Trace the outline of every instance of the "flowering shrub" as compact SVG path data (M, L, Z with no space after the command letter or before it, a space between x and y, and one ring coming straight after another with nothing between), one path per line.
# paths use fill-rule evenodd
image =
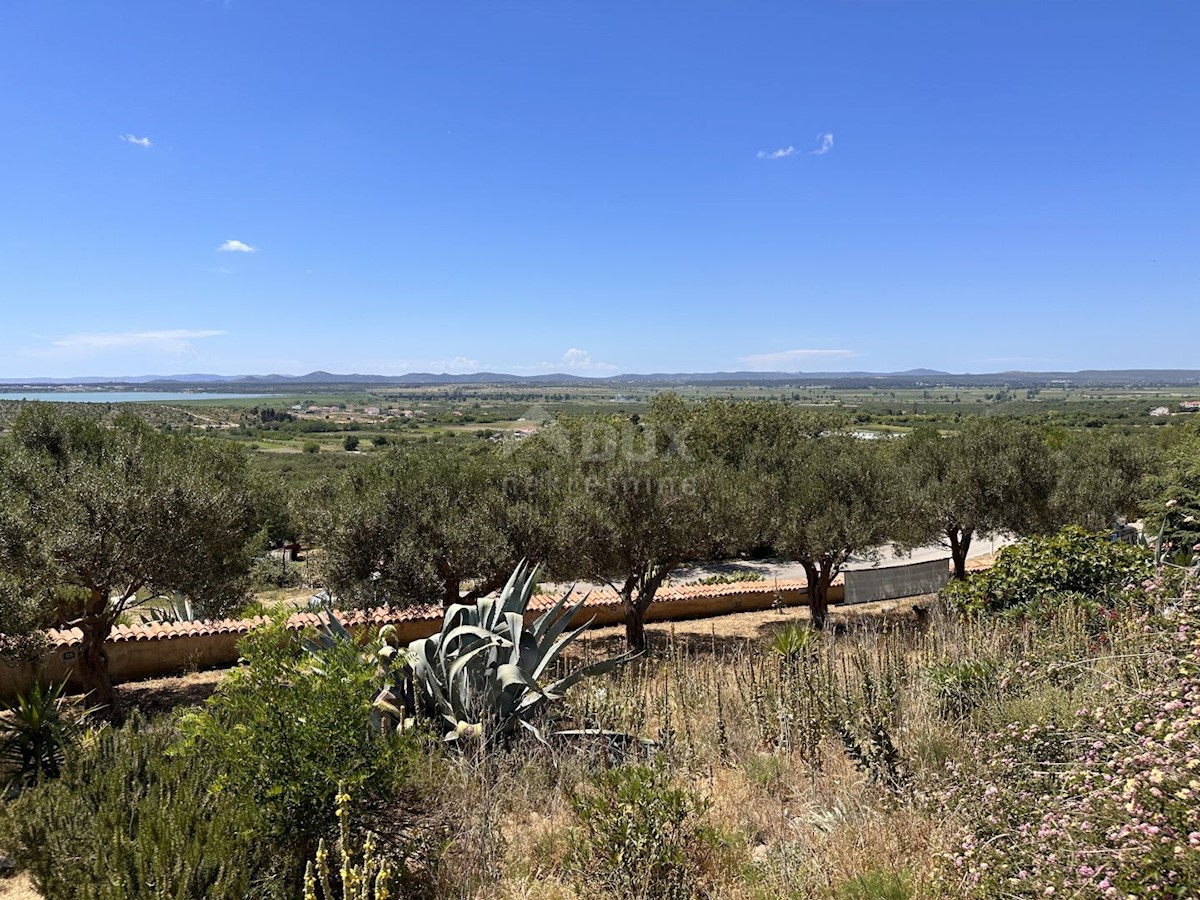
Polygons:
M946 854L942 876L946 893L971 897L1193 897L1200 882L1200 654L1200 615L1192 602L1179 601L1158 619L1147 618L1140 640L1124 640L1106 668L1101 660L1086 661L1100 681L1094 694L1101 702L1077 710L1072 723L1009 725L999 734L979 735L968 760L947 767L946 786L938 801L957 810L965 825ZM1137 677L1122 678L1122 668L1131 658L1137 662Z

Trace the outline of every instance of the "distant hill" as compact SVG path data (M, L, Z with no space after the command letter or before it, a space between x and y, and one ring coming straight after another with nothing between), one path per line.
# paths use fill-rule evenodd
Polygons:
M484 372L465 374L410 373L402 375L342 374L316 371L301 375L221 375L200 373L111 377L88 376L69 378L0 378L0 384L32 387L91 386L136 387L141 388L219 385L229 388L253 388L321 386L488 384L591 385L620 384L726 384L731 385L761 383L804 386L827 384L843 387L924 386L935 387L1002 386L1025 388L1064 383L1082 386L1200 386L1200 370L1169 369L1087 370L1076 372L1048 372L950 373L923 368L897 372L883 373L861 372L788 372L632 373L598 377L561 373L530 375Z

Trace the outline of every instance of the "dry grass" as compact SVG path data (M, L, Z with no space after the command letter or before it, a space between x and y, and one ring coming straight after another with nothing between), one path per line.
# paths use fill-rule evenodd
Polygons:
M834 609L834 627L814 637L801 655L786 659L770 643L787 625L807 622L807 610L791 609L649 625L650 653L610 675L579 684L562 704L559 726L609 729L650 739L674 782L709 800L705 821L715 830L717 850L704 862L697 897L754 900L783 897L842 899L849 880L865 875L900 876L908 898L946 896L935 880L942 853L961 822L929 800L929 786L965 745L1000 721L1050 720L1092 700L1088 694L1122 664L1120 654L1098 658L1082 618L1066 606L1052 623L1033 626L1011 621L972 622L914 611L933 608L932 597ZM526 739L508 751L457 759L450 767L443 793L456 812L457 833L442 863L440 898L583 900L606 895L570 869L571 852L581 834L571 797L606 767L621 763L621 753L595 743L555 742L551 749ZM983 694L971 720L947 717L930 687L929 667L945 661L994 660L1006 671L1037 655L1085 662L1096 674L1076 683L1067 679L1006 697L1000 687ZM220 672L122 687L129 703L158 709L199 699L216 685ZM622 650L622 628L593 630L579 642L577 653L591 658ZM3 892L16 882L0 882L0 898L36 898L25 882L24 893Z

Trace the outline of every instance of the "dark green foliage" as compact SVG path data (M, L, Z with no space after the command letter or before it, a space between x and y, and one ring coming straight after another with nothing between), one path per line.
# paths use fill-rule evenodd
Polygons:
M897 683L890 671L879 679L863 669L859 683L840 697L840 708L835 714L834 729L840 738L847 755L858 769L867 775L873 783L888 791L899 792L909 784L909 775L893 736L896 728L897 714Z
M1053 535L1031 537L1003 549L993 567L962 582L950 583L941 594L953 607L966 612L993 612L1048 601L1066 594L1081 594L1097 598L1119 591L1127 585L1138 585L1152 574L1153 558L1147 549L1112 541L1107 534L1091 534L1078 527L1068 527Z
M889 450L878 441L866 441L849 435L830 434L792 445L790 458L783 469L759 473L764 486L769 488L763 508L769 510L774 522L773 543L781 555L800 562L806 573L812 625L822 629L827 615L829 586L853 554L867 553L901 535L905 521L905 499Z
M66 680L58 684L46 687L36 680L26 694L19 694L11 701L0 701L0 753L0 781L18 788L58 777L68 749L79 741L87 719L94 710L81 708L72 710L65 696Z
M250 572L250 585L253 591L262 591L299 586L302 580L300 566L289 564L286 560L276 557L262 557L255 560Z
M343 440L343 449L348 452L352 452L357 451L360 442L358 436L351 434L347 434Z
M587 790L574 794L572 803L582 829L571 862L581 881L606 896L649 900L681 900L695 896L700 888L700 875L710 861L719 839L714 830L703 823L710 803L685 786L675 785L660 759L649 764L613 768L597 776Z
M939 714L946 719L963 719L989 698L998 695L997 667L994 661L986 659L955 662L951 660L930 665L927 675L929 686L937 705Z
M186 715L179 724L186 740L175 754L190 761L211 760L217 772L212 789L232 802L256 810L264 831L283 853L290 853L298 866L314 848L318 839L335 831L335 799L340 781L358 802L390 798L412 778L419 752L413 739L381 730L373 713L377 671L375 661L352 641L331 642L318 652L305 652L300 638L280 622L252 633L241 646L245 665L232 673L202 710Z
M375 454L369 463L346 471L339 479L321 485L305 501L306 530L324 548L324 576L331 591L348 605L408 604L440 601L448 606L463 598L467 603L501 587L520 558L545 558L540 542L538 504L527 495L508 495L504 461L485 447L479 454L403 451L398 449ZM461 593L466 582L472 582L464 598Z
M259 530L254 487L241 449L225 442L161 434L133 414L117 416L110 427L84 417L65 415L51 404L31 404L16 417L10 442L0 448L0 500L0 572L35 602L44 622L73 622L83 631L78 670L99 703L111 703L113 696L103 644L122 611L150 596L181 593L204 605L205 615L219 615L241 599L250 562L250 538Z
M236 900L271 896L269 874L274 870L273 847L257 835L254 810L228 795L211 793L214 769L205 759L174 759L167 754L175 736L172 728L148 725L135 717L124 728L106 731L69 758L59 779L28 790L3 813L3 841L20 867L28 869L45 900Z

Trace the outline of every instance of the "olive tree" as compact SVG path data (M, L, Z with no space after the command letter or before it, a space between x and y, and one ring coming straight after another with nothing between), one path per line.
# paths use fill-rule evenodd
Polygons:
M1051 453L1038 430L1008 418L974 417L965 422L960 432L944 436L932 427L921 427L902 439L900 457L905 470L904 476L914 488L910 514L931 533L944 539L952 555L955 578L965 578L965 564L974 535L1006 531L1025 535L1047 527L1051 520L1050 501L1056 483Z
M501 455L481 447L479 452L412 451L390 450L322 485L301 500L299 516L309 534L324 551L324 573L328 587L340 600L358 605L440 602L445 606L475 600L503 586L516 564L523 558L539 559L547 555L548 526L544 526L542 496L536 488L528 492L513 489L514 483L526 484Z
M1156 454L1147 442L1137 437L1085 431L1064 436L1057 444L1053 456L1056 480L1051 500L1051 516L1056 525L1075 524L1091 531L1101 531L1110 527L1118 516L1136 516L1146 475L1157 467Z
M773 496L774 545L781 555L799 562L805 571L812 626L820 630L826 625L830 585L853 555L869 554L877 548L905 535L904 495L889 448L882 443L834 433L793 443L785 468L775 473L763 472L762 483L768 496Z
M253 484L244 454L229 442L161 434L133 414L120 414L109 427L79 415L62 414L50 404L33 404L18 415L0 461L5 503L0 519L0 571L10 592L17 588L34 607L39 625L76 626L82 633L78 672L98 703L111 705L113 694L104 643L122 613L148 599L173 594L186 596L209 615L221 615L243 597L252 554L250 539L258 529Z
M656 424L597 418L559 421L541 439L557 448L556 479L562 489L557 567L609 585L618 594L623 608L628 647L636 652L646 648L645 617L660 587L674 569L687 562L710 558L733 549L736 542L736 517L731 515L731 480L720 478L720 468L697 461L677 438L668 441Z

